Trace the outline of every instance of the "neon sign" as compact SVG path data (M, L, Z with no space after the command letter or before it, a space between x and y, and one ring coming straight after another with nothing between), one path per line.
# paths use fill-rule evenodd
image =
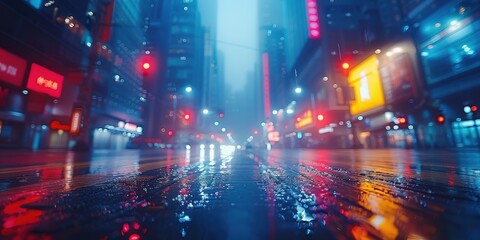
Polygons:
M312 39L319 39L320 37L320 30L319 17L318 13L316 0L307 0L306 2L307 8L307 12L309 36Z
M21 86L24 74L27 64L25 60L10 53L0 48L0 80L19 87Z
M31 67L30 74L28 78L27 88L34 91L47 94L53 97L58 98L60 97L63 84L64 78L63 76L37 64L33 63Z
M305 112L300 116L298 116L295 123L295 127L296 129L300 129L309 125L313 124L313 115L311 110L309 110Z

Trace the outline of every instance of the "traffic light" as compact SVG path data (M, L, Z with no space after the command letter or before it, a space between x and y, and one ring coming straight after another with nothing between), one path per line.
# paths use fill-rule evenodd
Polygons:
M144 62L142 65L144 71L148 70L149 68L150 70L151 64L148 62Z
M477 113L478 107L476 105L472 105L471 107L470 105L471 112L475 113L476 111Z
M174 132L171 130L170 129L167 133L167 135L171 137L172 135L173 137Z
M188 114L184 114L184 119L188 121L189 120L191 119L191 115L187 113Z
M344 62L342 63L342 67L344 70L348 70L350 68L350 64L348 62Z
M407 119L404 117L399 117L397 118L398 124L402 124L403 125L407 123Z
M438 124L444 124L445 122L445 117L442 115L438 115L436 120Z
M146 55L141 57L138 59L138 68L140 73L145 77L150 75L154 72L155 68L155 63L154 58L150 55Z
M319 114L317 116L317 120L319 121L323 121L325 119L324 116L325 115Z

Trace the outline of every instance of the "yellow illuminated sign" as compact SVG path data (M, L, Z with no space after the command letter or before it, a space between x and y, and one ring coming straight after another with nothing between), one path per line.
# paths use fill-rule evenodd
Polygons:
M300 129L313 123L313 115L311 110L307 110L309 111L304 112L302 116L297 117L295 124L295 128L298 129Z
M352 69L348 77L349 86L353 89L355 100L351 101L350 106L350 111L352 115L357 115L376 108L383 106L385 105L384 95L381 82L378 65L378 61L377 56L373 55Z

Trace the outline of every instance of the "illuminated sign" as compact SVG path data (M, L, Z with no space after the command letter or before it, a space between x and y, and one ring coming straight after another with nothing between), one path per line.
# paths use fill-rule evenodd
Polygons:
M63 76L50 70L38 65L33 63L31 67L30 74L28 78L27 87L28 89L42 93L44 93L56 98L59 98L61 94L64 78Z
M131 123L127 123L124 125L124 129L130 131L136 131L137 129L137 125Z
M0 48L0 80L13 85L20 87L21 86L27 63L25 60L4 50Z
M351 101L350 106L350 111L352 115L356 115L384 106L385 103L382 85L378 68L378 62L377 57L373 55L352 69L348 77L349 86L353 89L354 95L355 100Z
M270 75L269 70L270 72L269 65L269 57L268 53L264 53L263 56L263 76L264 96L264 111L265 117L266 119L270 119L271 110L270 93Z
M318 13L316 0L306 0L307 10L307 12L309 36L311 39L319 39L320 37L320 32L319 17Z
M277 131L272 132L268 133L268 140L272 142L276 142L280 141L280 133Z
M296 129L300 129L312 124L313 124L313 115L311 110L308 110L301 115L296 118L295 127Z
M74 110L73 108L70 124L70 134L75 135L79 134L81 126L81 124L82 110L79 108L75 108Z
M58 130L69 131L70 129L70 125L65 124L61 124L58 120L55 120L51 122L50 127L53 130Z
M386 56L380 60L380 71L384 92L385 98L387 103L395 103L417 97L418 95L414 77L414 71L408 54L403 53L401 54L396 54L392 56Z

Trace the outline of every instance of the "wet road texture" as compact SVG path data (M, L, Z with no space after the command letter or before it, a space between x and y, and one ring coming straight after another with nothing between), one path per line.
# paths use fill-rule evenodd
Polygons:
M190 149L137 151L96 151L92 153L0 151L0 239L263 239L480 239L480 153L476 151L436 151L422 152L411 150L240 150L227 146L197 146Z

